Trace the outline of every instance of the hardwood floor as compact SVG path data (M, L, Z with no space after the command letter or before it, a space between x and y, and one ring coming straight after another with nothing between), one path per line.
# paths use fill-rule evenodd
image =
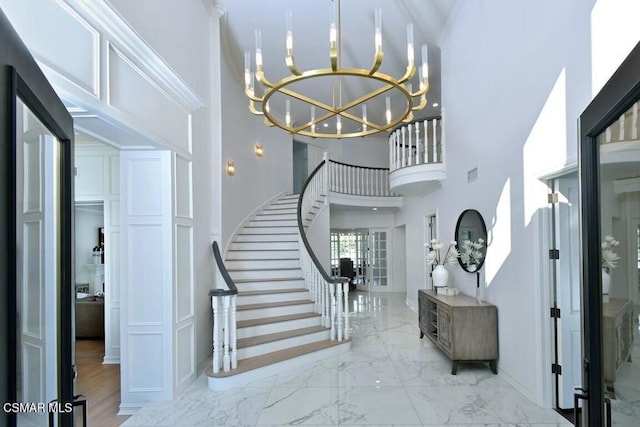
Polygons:
M78 374L76 393L85 395L87 402L87 425L93 427L112 427L119 426L128 419L128 416L117 416L120 402L120 365L102 365L104 353L104 340L81 340L76 340L76 361ZM77 418L76 425L81 426L82 408L76 408Z

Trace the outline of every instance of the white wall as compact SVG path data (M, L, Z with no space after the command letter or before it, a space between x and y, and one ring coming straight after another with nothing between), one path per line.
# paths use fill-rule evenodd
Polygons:
M428 209L439 208L439 235L443 241L453 235L457 217L464 209L473 208L481 211L489 231L489 246L482 279L488 285L483 298L498 306L500 354L498 366L501 374L529 397L541 404L551 406L549 377L546 306L548 295L544 256L547 189L540 179L544 174L575 164L577 156L577 119L592 97L592 78L602 66L600 37L607 35L609 43L636 44L640 29L625 16L637 13L637 5L630 1L594 7L594 1L575 0L562 2L549 0L533 2L489 1L461 1L441 42L443 98L447 140L447 178L441 189L422 198L407 199L396 223L407 223L407 264L422 265L422 215ZM423 283L422 267L407 271L407 298L415 305L418 284ZM460 269L451 269L454 284L465 293L473 295L475 280ZM627 53L613 57L606 55L606 68L615 69ZM478 167L478 180L467 184L467 170ZM592 31L592 23L604 24L616 31ZM600 77L596 88L604 83Z
M327 151L330 159L344 163L361 166L389 168L389 153L388 138L386 134L381 135L371 136L364 138L356 138L336 140L327 140Z
M248 99L244 93L242 75L228 63L228 58L223 57L221 68L222 83L221 94L223 100L222 117L222 154L221 163L225 164L229 159L235 163L235 177L227 176L225 171L221 170L222 186L222 243L223 247L243 220L258 207L282 193L291 193L293 186L293 154L292 137L278 128L270 128L264 125L262 118L251 114L248 109ZM263 144L264 156L259 159L254 153L255 143Z

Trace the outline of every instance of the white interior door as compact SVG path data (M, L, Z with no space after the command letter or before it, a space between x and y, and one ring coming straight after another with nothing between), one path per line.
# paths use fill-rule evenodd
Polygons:
M368 277L369 289L372 291L382 292L393 291L393 285L390 281L390 264L389 260L390 252L390 248L389 233L387 229L370 229L368 242L369 254Z
M577 173L573 173L556 180L555 187L558 194L558 203L555 203L555 221L554 228L556 239L556 247L559 251L559 258L556 262L555 293L557 305L561 313L558 330L558 361L562 368L562 373L559 377L558 401L561 408L568 409L573 407L573 397L576 387L581 387L581 337L580 314L581 307L580 290L580 265L579 261L580 247L580 237L579 218L580 214L579 197L580 193Z
M57 382L57 341L56 337L57 315L56 287L59 279L58 262L58 231L56 227L59 208L57 191L59 180L57 143L47 130L22 102L18 101L17 165L21 170L17 170L17 237L18 263L17 267L18 353L18 400L22 402L48 402L56 398ZM18 425L47 425L47 413L19 413Z

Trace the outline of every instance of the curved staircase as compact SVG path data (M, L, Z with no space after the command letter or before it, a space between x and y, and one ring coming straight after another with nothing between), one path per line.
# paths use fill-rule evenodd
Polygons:
M236 308L237 346L237 369L215 373L208 368L209 387L216 390L238 385L267 376L301 363L322 359L350 349L350 341L331 341L329 328L322 325L322 316L317 313L313 295L307 290L301 267L297 218L298 195L287 195L279 198L249 219L234 237L226 252L224 263L229 274L238 289Z

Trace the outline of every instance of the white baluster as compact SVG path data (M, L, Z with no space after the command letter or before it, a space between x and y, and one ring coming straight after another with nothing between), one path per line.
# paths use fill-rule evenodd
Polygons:
M390 136L389 134L389 170L392 171L393 171L393 134L394 136L393 132Z
M220 317L219 297L212 297L213 321L213 358L212 365L213 373L218 373L220 369L220 330L219 332L221 321Z
M420 126L419 127L419 122L416 122L414 126L415 128L416 149L416 164L420 164L421 159L420 152L420 143L419 134L420 134L419 130Z
M429 146L428 148L429 142L428 121L424 119L423 123L424 129L424 143L425 147L424 156L424 163L427 164L429 163Z
M223 348L223 371L229 371L231 365L230 361L229 346L230 341L229 326L230 328L229 321L230 297L227 295L223 297L223 322L224 326L223 335L224 339Z
M335 294L334 296L335 288L336 283L329 283L328 286L329 290L330 312L330 337L332 341L336 339L336 328L335 321L336 317L335 308Z
M413 165L413 135L412 131L413 129L413 125L409 123L408 128L408 135L409 145L408 149L409 153L408 164L409 166Z
M634 140L638 139L638 104L637 102L633 104L632 110L632 114L631 133L631 139Z
M438 122L440 127L440 135L441 157L441 164L446 165L445 160L446 162L446 154L445 145L446 141L445 134L444 110L443 108L441 118Z
M237 369L237 339L236 316L236 294L231 297L230 319L231 329L231 340L230 344L232 349L231 356L231 369Z
M349 301L348 297L349 293L349 289L348 282L344 288L344 340L348 340L350 336L349 313Z
M619 121L619 134L618 141L624 141L625 139L625 114L624 114L620 116Z
M404 167L406 166L406 128L402 126L401 130L402 138L402 151L401 155L402 157L401 166Z
M431 120L431 131L433 132L432 136L433 144L433 162L436 163L441 163L440 159L438 157L438 137L436 131L436 119Z
M344 326L343 321L343 303L342 299L343 295L343 291L342 291L344 284L339 282L336 286L335 306L336 316L334 317L337 321L337 340L342 342L343 336L343 330Z
M435 118L432 122L433 139L434 143L434 153L436 153L437 141L438 143L437 134L437 121ZM441 163L442 161L442 146L440 152L441 153L440 157L437 158L437 163Z

